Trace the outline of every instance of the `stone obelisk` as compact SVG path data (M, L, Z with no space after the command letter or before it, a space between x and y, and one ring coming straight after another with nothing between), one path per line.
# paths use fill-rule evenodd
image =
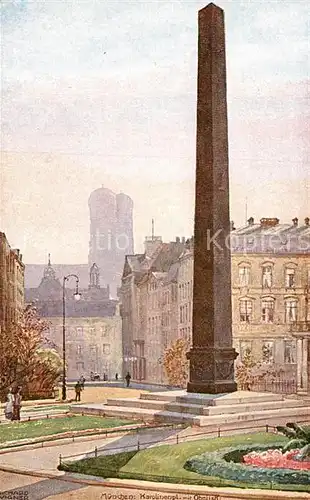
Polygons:
M190 380L187 388L188 392L216 394L236 391L237 387L234 381L234 360L238 355L232 347L231 273L231 264L229 240L230 226L229 205L228 139L226 85L226 69L224 11L212 3L199 10L197 123L196 178L194 247L193 333L192 347L188 354L190 362Z

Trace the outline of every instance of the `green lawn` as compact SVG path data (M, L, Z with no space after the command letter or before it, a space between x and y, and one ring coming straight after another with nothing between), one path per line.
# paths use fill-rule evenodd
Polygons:
M176 483L206 485L215 487L268 488L283 490L310 491L310 486L298 485L279 485L275 483L268 485L240 483L235 481L201 475L184 469L183 466L189 457L209 451L215 451L220 448L248 444L286 443L287 439L279 435L264 433L245 435L193 441L176 445L165 445L151 448L137 452L122 453L114 456L104 456L86 459L63 466L64 470L105 477L114 477Z
M16 422L9 424L0 425L0 443L27 438L32 438L51 435L69 431L91 429L102 429L115 427L134 423L127 420L121 420L114 418L109 418L90 416L66 416L66 417L43 419L27 422Z

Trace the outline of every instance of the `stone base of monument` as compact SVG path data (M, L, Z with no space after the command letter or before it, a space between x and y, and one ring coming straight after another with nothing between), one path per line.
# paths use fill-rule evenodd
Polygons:
M255 429L263 428L267 425L280 425L292 421L310 423L310 404L300 399L287 399L280 394L262 393L247 391L237 391L233 393L214 395L190 393L181 390L175 391L148 393L141 393L140 398L108 399L106 404L96 404L74 405L70 410L75 413L94 414L162 423L180 423L207 428L212 431L219 428L223 430L236 429L240 426L240 433L244 428Z

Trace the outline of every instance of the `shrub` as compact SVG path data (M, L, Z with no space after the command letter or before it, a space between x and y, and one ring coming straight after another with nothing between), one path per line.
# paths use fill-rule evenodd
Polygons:
M286 451L294 449L300 449L300 453L298 454L297 459L302 460L308 460L310 457L310 429L301 426L295 423L287 423L286 426L277 426L277 431L281 433L290 439L286 446L284 446L283 451Z
M215 452L207 453L197 456L192 457L186 461L184 468L193 472L208 476L223 478L224 479L247 483L277 484L306 485L310 485L310 472L285 469L273 469L253 467L240 463L243 456L252 451L262 451L270 449L282 448L282 442L281 444L265 445L250 445L231 448L225 448Z

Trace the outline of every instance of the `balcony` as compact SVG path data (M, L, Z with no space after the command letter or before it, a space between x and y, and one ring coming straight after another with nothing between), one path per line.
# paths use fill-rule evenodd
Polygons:
M295 322L291 323L290 327L290 331L296 333L310 333L310 321L298 321L300 322Z

